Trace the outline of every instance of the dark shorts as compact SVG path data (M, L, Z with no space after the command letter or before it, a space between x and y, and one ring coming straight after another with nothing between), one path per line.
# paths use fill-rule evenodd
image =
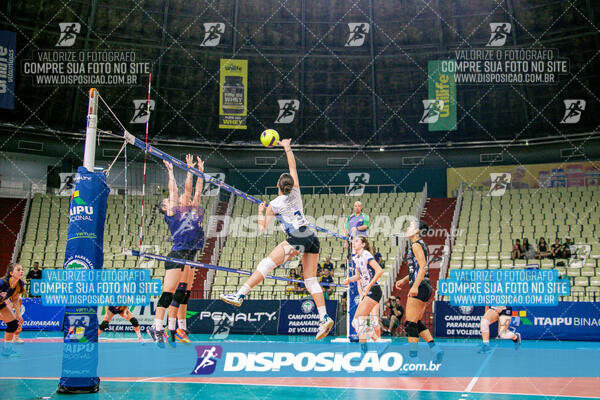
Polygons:
M125 306L109 306L108 309L110 312L116 315L120 315L121 314L125 311L127 307Z
M190 261L194 261L196 254L198 250L173 250L166 256L170 258L182 259ZM177 269L184 270L185 265L177 263L170 261L165 261L165 270Z
M415 298L424 302L427 302L431 297L433 293L433 289L431 285L428 281L422 281L418 289L418 294L413 298Z
M318 254L320 250L320 243L318 237L308 228L305 226L299 229L298 231L291 235L286 238L286 242L292 246L296 250L302 253L307 253Z
M367 296L377 302L378 302L381 300L382 296L382 291L380 286L378 285L373 285Z

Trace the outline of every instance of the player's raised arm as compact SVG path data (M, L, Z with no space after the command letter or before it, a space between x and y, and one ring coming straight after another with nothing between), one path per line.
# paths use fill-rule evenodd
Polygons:
M200 177L198 177L196 182L196 186L192 206L196 208L200 206L200 203L203 189L203 185L204 179ZM204 172L204 162L199 158L201 157L196 157L197 159L197 168L200 172Z
M168 180L169 197L167 215L172 215L174 208L178 206L179 201L179 197L177 185L173 170L173 166L170 162L164 161L163 162L168 172L169 182Z
M299 188L299 180L296 167L296 163L294 155L291 148L291 139L283 139L279 142L286 153L289 169L290 174L294 180L294 187Z
M193 177L192 173L188 169L186 177L184 188L184 192L182 197L181 206L187 206L190 204L192 188L193 184ZM186 156L186 163L189 168L194 168L195 164L192 155L188 154Z

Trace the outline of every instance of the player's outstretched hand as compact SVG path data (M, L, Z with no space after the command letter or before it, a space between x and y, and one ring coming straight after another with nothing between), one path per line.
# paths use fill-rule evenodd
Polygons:
M196 156L197 162L198 170L202 172L204 172L204 163L198 155L197 158Z
M279 142L279 143L286 151L291 149L291 139L287 138L288 139L281 139Z

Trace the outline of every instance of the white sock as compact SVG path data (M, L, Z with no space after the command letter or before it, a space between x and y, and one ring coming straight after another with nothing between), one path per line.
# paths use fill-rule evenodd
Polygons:
M245 282L241 288L240 288L236 294L237 296L244 295L244 296L248 294L248 293L251 289L249 285L246 283Z
M486 345L490 344L489 343L489 339L487 340L483 340L483 344Z
M163 330L163 320L159 319L155 319L154 322L154 324L155 330L159 331Z
M178 319L178 328L182 330L186 330L186 319Z
M168 329L171 331L175 330L177 325L177 318L168 317Z
M321 319L323 319L327 313L326 308L326 306L321 306L317 307L320 318Z

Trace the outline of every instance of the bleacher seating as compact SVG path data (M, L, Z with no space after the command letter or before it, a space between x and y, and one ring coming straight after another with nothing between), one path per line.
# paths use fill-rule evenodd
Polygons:
M67 242L69 203L70 197L36 194L32 200L27 226L20 257L20 261L27 272L34 261L38 261L43 268L62 268ZM106 221L104 235L104 268L152 268L152 277L161 278L164 274L164 263L152 260L148 260L122 254L123 247L137 249L139 245L139 229L141 214L141 196L127 196L127 212L125 214L124 195L109 195L108 200ZM151 195L145 197L143 242L144 246L149 246L147 251L166 255L170 250L169 232L161 214L157 214L151 225L153 207L160 200L162 196ZM201 205L209 212L215 197L203 197ZM204 226L206 231L208 216L205 216ZM125 217L127 213L127 225L124 233Z
M486 191L465 190L459 221L457 238L452 251L449 269L475 269L523 268L527 265L536 265L541 268L556 268L561 276L569 277L571 281L571 296L566 296L563 300L576 300L591 301L600 299L600 266L597 261L600 256L600 223L597 216L600 209L600 187L574 187L570 188L552 188L507 190L503 196L488 196ZM577 258L568 259L521 259L511 260L511 251L515 239L528 238L537 250L537 243L540 237L545 237L549 247L557 237L563 244L567 236L571 237L576 246L588 245L584 258L579 253Z
M337 223L342 213L342 199L345 199L346 215L351 212L354 201L359 200L363 203L363 210L370 218L370 242L378 249L386 263L392 265L395 259L396 249L392 244L391 234L395 233L393 225L396 218L402 215L413 215L417 199L417 193L370 193L357 197L340 194L303 194L304 211L310 222L317 222L323 227L323 221L316 221L320 217L330 215L336 217L326 221L335 232L343 233L343 223ZM232 218L233 222L219 261L220 265L253 271L260 260L267 256L277 243L283 241L286 237L276 221L266 235L244 235L249 229L256 230L256 220L244 219L253 225L249 228L239 223L239 218L256 215L257 205L236 198ZM340 264L345 263L343 242L336 238L319 234L321 249L318 262L322 264L326 256L330 256L335 266L334 279L336 283L341 283L346 275ZM267 279L250 293L250 298L275 299L299 296L294 294L286 293L287 282ZM235 291L248 277L217 270L212 288L211 298L217 298L220 293ZM278 276L287 276L291 268L296 268L301 258L297 257L287 265L278 268L272 273ZM335 290L333 298L340 299L343 291ZM257 196L266 202L276 196ZM387 277L383 276L381 282L385 281ZM388 274L389 267L383 273Z

